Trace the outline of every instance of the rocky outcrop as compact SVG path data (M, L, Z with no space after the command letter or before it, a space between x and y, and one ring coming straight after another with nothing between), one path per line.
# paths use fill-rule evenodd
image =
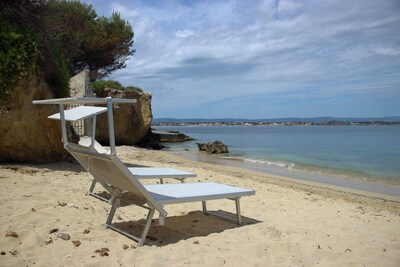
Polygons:
M134 145L140 140L149 132L152 119L151 102L151 94L132 90L124 90L106 89L100 92L96 92L96 96L102 98L110 96L111 97L121 98L136 99L137 103L133 105L125 104L115 104L113 108L114 120L114 124L116 145ZM107 120L107 116L105 113L98 116L96 131L96 140L105 145L109 145Z
M158 150L163 148L166 147L160 143L171 143L184 142L194 140L194 139L178 131L158 131L151 129L149 129L149 131L136 145L141 147L154 149Z
M135 144L140 147L153 149L158 150L162 149L166 146L161 145L160 142L160 136L156 134L153 133L151 129L149 129L148 133L137 143Z
M152 132L155 136L156 135L160 137L158 138L160 142L167 142L171 143L184 142L193 140L194 139L178 131L158 131L152 130Z
M198 147L200 151L205 151L210 154L229 153L228 148L225 144L220 141L213 141L215 142L201 143L197 143Z
M58 112L57 106L53 105L33 105L31 101L36 100L54 98L49 86L39 78L31 77L17 89L13 93L10 99L5 103L0 103L0 162L20 162L41 163L52 162L62 160L66 157L67 153L64 149L61 140L61 129L59 121L49 120L48 116Z

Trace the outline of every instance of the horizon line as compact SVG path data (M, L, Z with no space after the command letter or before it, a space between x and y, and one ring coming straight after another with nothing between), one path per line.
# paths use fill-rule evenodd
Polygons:
M189 117L184 118L170 117L161 117L153 118L153 120L169 119L182 120L227 120L225 119L234 120L266 120L287 119L325 119L323 118L332 119L376 119L393 118L400 119L400 115L389 115L387 116L358 116L360 117L354 116L343 117L335 116L318 116L312 117L290 116L286 117L264 118L246 118L224 117L213 118L199 117Z

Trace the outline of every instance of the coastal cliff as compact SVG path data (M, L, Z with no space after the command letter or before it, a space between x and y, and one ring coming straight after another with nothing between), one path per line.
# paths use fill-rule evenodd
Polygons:
M23 82L19 88L15 90L9 99L0 103L0 162L45 163L60 161L71 158L63 147L61 140L61 127L58 121L48 119L49 115L59 112L57 105L33 105L31 101L35 100L55 98L54 94L46 83L40 78L33 76ZM114 122L116 141L116 145L132 145L136 144L149 132L152 119L151 102L151 94L132 90L122 90L107 89L97 92L97 97L112 97L136 99L137 103L134 105L125 105L127 104L114 105ZM98 118L96 139L104 145L109 145L107 119L107 114L101 114ZM75 134L72 124L68 130L69 138L73 138L77 143L80 137Z
M0 104L0 162L18 162L41 163L51 162L63 160L67 154L62 145L61 140L61 128L58 121L50 120L46 117L59 111L55 105L33 105L31 101L42 99L55 98L48 85L39 78L32 76L23 83L20 87L15 90L8 101Z
M108 88L96 93L97 97L110 97L134 99L138 102L133 105L122 104L114 105L113 109L115 134L116 145L134 145L139 141L149 132L152 119L151 100L151 95L152 94L133 90L119 90ZM109 145L107 118L107 114L102 114L98 116L96 132L96 140L105 145Z

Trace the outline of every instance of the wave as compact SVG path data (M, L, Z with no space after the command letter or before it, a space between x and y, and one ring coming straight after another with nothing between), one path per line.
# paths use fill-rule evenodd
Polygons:
M235 156L227 156L225 157L221 157L222 159L239 161L253 163L258 164L262 164L270 166L274 166L282 168L290 169L294 169L295 165L294 163L290 162L283 162L277 161L263 160L251 158L246 158Z
M275 166L282 167L290 169L293 169L295 166L295 164L290 162L277 162L265 160L252 159L250 158L243 161L248 162L263 164Z

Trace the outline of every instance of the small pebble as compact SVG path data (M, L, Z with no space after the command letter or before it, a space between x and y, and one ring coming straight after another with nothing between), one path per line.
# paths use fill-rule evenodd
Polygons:
M49 230L49 234L51 234L59 231L59 229L58 228L54 228Z
M62 202L58 201L58 205L62 207L66 206L68 204L66 202Z
M18 252L17 250L12 250L14 251L9 251L11 255L15 256L19 253Z
M68 240L70 239L70 235L65 233L59 233L57 236L57 237L67 241Z
M109 253L109 249L107 248L103 248L95 250L95 253L99 253L101 257L102 255L102 257L105 256L109 256L108 251Z
M12 231L7 231L6 235L4 236L7 237L11 237L18 238L18 234L16 232Z
M78 247L82 244L81 243L79 240L75 240L71 242L75 245L74 246Z

